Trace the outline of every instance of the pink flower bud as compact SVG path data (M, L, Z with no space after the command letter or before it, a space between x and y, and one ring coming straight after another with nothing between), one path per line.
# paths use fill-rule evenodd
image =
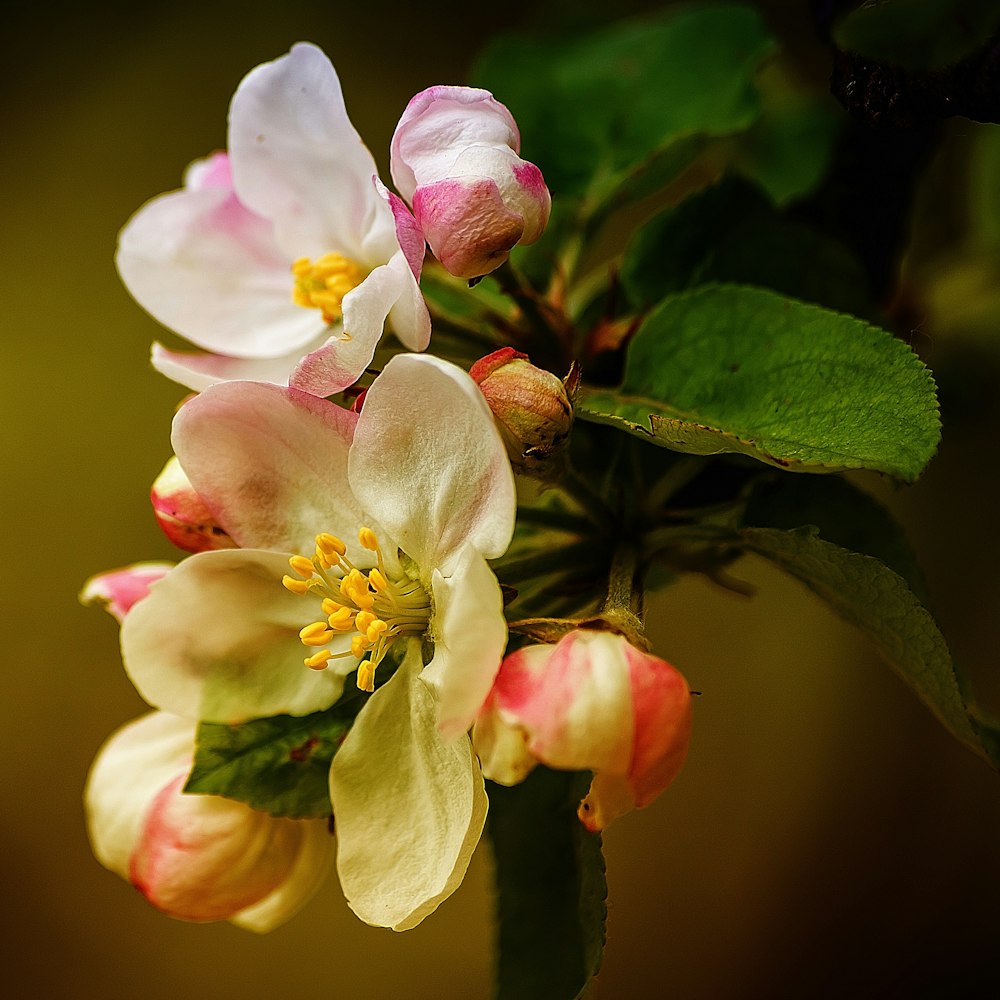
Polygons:
M436 85L412 97L398 124L391 145L391 173L397 188L411 207L432 251L450 273L463 278L475 278L493 271L507 259L510 249L517 243L530 244L539 238L547 223L552 201L539 168L519 157L521 135L508 109L482 89Z
M194 553L210 550L235 548L237 544L216 521L214 515L202 498L196 493L176 457L172 457L166 464L152 486L150 497L158 523L171 542L183 550Z
M508 347L499 350L477 361L470 370L471 377L477 382L495 417L514 467L520 471L537 472L560 450L567 440L573 422L573 408L564 382L555 375L530 363L527 356Z
M247 929L264 932L284 922L303 905L327 870L331 843L325 820L294 820L271 817L239 802L212 795L184 794L182 790L190 770L197 722L155 711L123 727L103 746L91 770L85 794L89 836L98 861L130 882L158 909L178 919L201 922L227 919Z
M676 778L686 757L691 729L690 691L684 677L665 661L635 648L619 635L604 631L574 630L554 645L531 645L506 656L475 726L472 738L486 777L505 785L519 783L539 761L556 769L595 771L595 778L577 813L586 827L593 831L604 829L618 815L651 802Z

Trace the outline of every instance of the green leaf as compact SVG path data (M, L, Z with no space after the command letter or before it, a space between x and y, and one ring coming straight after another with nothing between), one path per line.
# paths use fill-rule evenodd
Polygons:
M792 471L824 472L860 468L882 471L907 481L915 479L933 455L941 433L933 378L907 345L863 321L756 288L733 286L707 286L667 298L645 321L629 346L623 383L618 391L587 390L577 402L578 417L612 425L665 447L692 454L740 453Z
M328 785L330 764L337 749L347 734L365 699L348 696L331 709L301 717L283 715L232 725L201 722L198 729L194 766L183 791L191 793L216 794L240 801L271 815L294 818L317 818L331 815Z
M868 57L877 62L897 65L909 69L938 69L955 63L974 52L991 38L1000 27L1000 5L982 0L880 0L880 3L866 3L846 15L834 27L834 39L839 48Z
M871 639L885 660L956 738L982 756L991 759L990 747L986 745L966 710L965 683L953 663L947 646L933 619L900 576L873 557L851 552L825 541L808 529L790 532L761 528L747 528L741 532L746 549L760 554L803 582L841 617L861 630Z
M509 788L487 782L489 797L488 831L494 850L498 899L498 1000L570 1000L579 996L600 966L604 943L607 890L600 836L586 831L575 812L590 783L590 774L553 771L539 766L521 785Z
M929 607L925 580L902 528L889 511L873 497L839 476L791 476L767 473L755 483L742 519L745 526L791 530L799 528L815 528L822 539L848 550L877 558L902 578L924 605Z
M523 155L541 168L552 191L559 197L594 192L593 180L598 173L605 196L671 145L697 134L726 135L748 127L758 115L758 103L751 76L774 45L757 11L738 4L717 4L671 10L654 17L607 26L589 35L567 38L529 38L509 36L497 40L483 53L472 73L474 83L489 88L513 113L521 130ZM674 174L697 153L695 149L669 168Z
M637 308L646 308L674 291L710 282L728 282L758 285L840 311L863 315L872 311L864 270L846 248L822 233L782 216L757 187L739 178L730 176L654 217L638 231L626 251L620 276L631 301Z

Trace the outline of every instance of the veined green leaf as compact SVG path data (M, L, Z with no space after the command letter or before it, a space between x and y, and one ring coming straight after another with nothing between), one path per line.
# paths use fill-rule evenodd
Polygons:
M629 346L623 382L617 391L587 389L578 401L577 414L584 419L610 424L663 446L693 454L741 453L791 471L820 472L867 468L910 481L916 478L934 453L941 433L934 383L929 371L907 346L884 331L857 319L757 288L738 286L706 286L665 299L647 318Z
M829 604L838 615L868 635L886 661L957 739L998 766L991 753L997 748L986 744L966 708L965 684L952 661L948 647L935 622L902 578L877 559L843 549L819 538L814 530L785 531L765 528L746 528L741 532L745 548L763 556L806 584L808 588Z

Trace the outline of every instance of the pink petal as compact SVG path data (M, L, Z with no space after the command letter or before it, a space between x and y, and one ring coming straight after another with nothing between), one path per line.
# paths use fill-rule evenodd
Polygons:
M146 562L133 565L93 576L85 584L79 596L81 604L102 606L111 615L121 622L134 604L146 596L150 586L168 573L173 567L173 563L159 562Z

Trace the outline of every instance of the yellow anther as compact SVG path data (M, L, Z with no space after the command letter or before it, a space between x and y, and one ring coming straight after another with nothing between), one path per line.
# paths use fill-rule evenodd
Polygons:
M369 627L374 621L378 620L377 616L369 610L363 610L358 613L355 620L355 627L359 633L366 633Z
M300 630L299 635L300 640L303 644L311 646L326 646L335 635L335 633L329 630L326 622L313 622Z
M328 661L333 654L329 650L323 649L304 659L304 664L314 670L321 670L326 668Z
M303 580L298 580L290 576L286 575L282 579L282 583L285 588L291 592L298 595L305 595L308 591L308 582Z
M375 669L372 665L370 660L364 660L358 665L357 678L357 685L360 690L371 692L374 690L374 679Z
M316 536L316 546L329 557L336 556L343 556L346 552L346 545L338 538L329 533L324 532Z
M384 621L380 619L375 619L368 627L365 631L365 635L369 642L373 644L377 642L379 638L388 628L388 624Z
M311 579L315 572L315 567L312 560L300 555L296 555L289 558L289 565L294 571L307 580Z
M368 576L369 582L376 592L384 592L388 587L388 582L382 574L377 568L373 568L369 572Z
M351 631L354 627L354 623L353 619L354 613L352 609L346 607L342 607L336 612L329 615L327 621L330 628L339 631Z
M324 598L321 603L321 607L324 613L331 616L341 610L344 606L329 598Z
M365 273L356 263L337 253L329 253L312 262L307 256L297 259L291 266L294 282L292 293L293 303L304 307L321 309L325 322L333 323L342 318L342 299L365 279Z
M363 635L357 634L352 638L351 651L354 656L360 658L367 652L371 645Z
M359 531L359 542L363 548L376 552L379 548L379 544L374 532L369 527L362 527Z

